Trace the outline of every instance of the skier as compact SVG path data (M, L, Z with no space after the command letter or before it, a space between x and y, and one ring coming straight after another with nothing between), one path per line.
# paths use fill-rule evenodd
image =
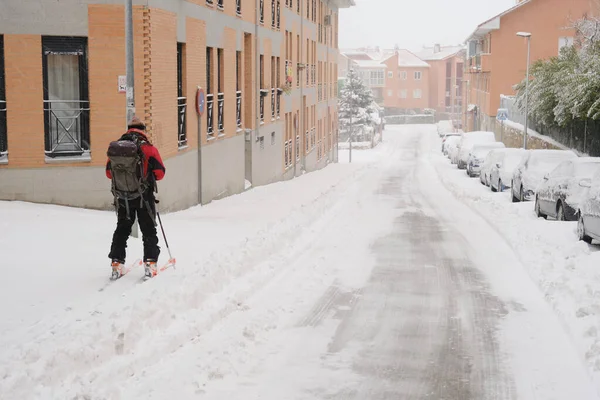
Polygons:
M127 241L137 216L143 236L144 253L143 258L146 277L154 277L157 273L157 262L160 252L156 227L155 193L156 189L155 181L163 179L166 170L158 151L149 141L145 132L146 128L144 124L139 118L134 116L128 124L128 131L117 141L111 142L107 154L106 175L112 182L112 192L115 198L118 222L114 233L110 252L108 256L111 260L112 278L117 279L126 273L125 264Z

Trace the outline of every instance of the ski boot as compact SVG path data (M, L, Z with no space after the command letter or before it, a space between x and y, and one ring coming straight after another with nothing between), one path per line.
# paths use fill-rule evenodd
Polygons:
M116 280L120 278L124 275L125 267L124 261L118 260L112 260L111 266L112 270L111 280Z
M150 259L149 259L144 262L145 276L147 278L151 278L157 275L158 271L157 264L156 260Z

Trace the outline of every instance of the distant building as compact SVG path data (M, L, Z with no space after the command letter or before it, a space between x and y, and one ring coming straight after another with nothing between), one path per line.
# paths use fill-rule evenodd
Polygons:
M463 102L463 117L465 130L490 130L494 127L497 111L500 107L501 95L515 95L514 86L525 78L527 62L527 39L517 36L517 32L531 32L531 63L558 55L561 47L573 43L575 31L567 28L574 21L591 12L593 2L589 0L519 0L515 6L478 25L466 41L468 45L466 56L465 80L463 82L467 99Z

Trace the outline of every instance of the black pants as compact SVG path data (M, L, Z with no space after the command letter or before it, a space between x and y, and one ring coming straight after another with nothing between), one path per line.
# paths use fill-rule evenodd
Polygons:
M155 207L154 194L151 192L143 195L144 201L140 202L140 198L129 201L129 219L128 216L125 201L119 200L118 213L118 220L116 229L114 233L109 258L115 260L125 261L126 257L126 253L127 241L131 233L132 227L137 216L143 237L144 253L143 257L144 261L152 260L157 261L160 253L160 248L158 245L158 238L155 223Z

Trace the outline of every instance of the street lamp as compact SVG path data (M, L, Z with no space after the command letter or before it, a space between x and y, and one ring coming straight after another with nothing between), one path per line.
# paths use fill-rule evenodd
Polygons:
M530 53L531 33L527 32L518 32L516 36L522 37L527 39L527 63L526 82L525 105L525 117L524 136L523 149L527 149L528 125L528 97L529 77L530 57Z

